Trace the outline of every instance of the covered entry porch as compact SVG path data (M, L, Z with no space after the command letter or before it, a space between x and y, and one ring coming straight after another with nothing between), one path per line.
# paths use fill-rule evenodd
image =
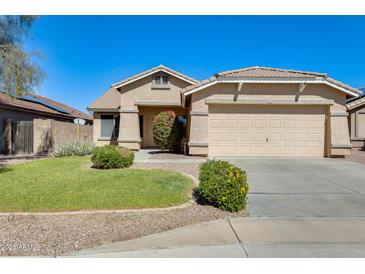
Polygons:
M155 146L153 139L153 121L158 114L164 111L174 111L180 121L185 125L186 129L186 136L188 136L188 110L178 106L142 105L138 105L137 108L132 111L130 110L121 110L120 115L120 120L118 142L119 146L124 146L134 150L138 150L142 148L154 148Z
M139 125L141 144L140 142L141 148L151 148L155 147L153 139L153 121L158 114L164 111L174 111L180 121L187 125L187 110L180 107L161 107L143 106L139 106Z

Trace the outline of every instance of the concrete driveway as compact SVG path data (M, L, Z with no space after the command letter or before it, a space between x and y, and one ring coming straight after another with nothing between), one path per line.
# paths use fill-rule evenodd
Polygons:
M77 252L69 255L83 257L265 257L365 257L365 237L363 232L365 228L365 165L340 159L289 159L247 158L245 159L226 159L247 171L250 187L248 208L252 217L236 218L229 218L176 229L125 242L118 242L111 244Z
M290 159L247 158L243 159L227 159L231 162L247 171L250 187L248 208L251 216L262 217L298 218L309 217L332 217L336 218L365 217L365 166L361 164L341 159L329 159L325 158L319 159Z

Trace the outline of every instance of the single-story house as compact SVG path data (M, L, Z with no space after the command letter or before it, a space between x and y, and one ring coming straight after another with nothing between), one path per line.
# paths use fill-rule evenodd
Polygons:
M346 105L349 116L350 139L353 147L358 148L365 146L365 93L359 97L353 98L348 100ZM365 88L360 90L364 92Z
M93 122L92 116L84 113L76 109L61 103L39 95L34 94L30 94L20 97L9 96L9 95L0 91L0 137L1 135L0 144L0 152L3 152L4 148L4 135L6 123L7 120L18 121L32 121L35 119L51 119L59 121L74 123L74 119L81 119L85 121L85 123L91 125Z
M114 84L100 97L89 106L88 110L92 111L94 120L93 137L96 145L108 144L113 140L119 144L135 150L153 146L152 121L157 114L164 110L174 110L182 119L186 119L186 143L190 155L226 156L232 157L243 156L327 156L327 157L348 155L351 149L346 108L346 99L358 97L361 91L340 82L323 73L289 70L257 66L221 72L203 81L199 81L165 66L161 65Z

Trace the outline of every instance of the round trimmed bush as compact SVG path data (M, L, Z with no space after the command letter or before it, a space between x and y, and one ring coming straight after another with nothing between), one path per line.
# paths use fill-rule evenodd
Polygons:
M101 147L96 147L93 151L91 160L95 168L103 169L122 168L126 168L132 165L134 160L134 153L130 150L124 147L120 147L113 145L108 145Z
M226 211L237 212L245 208L246 204L246 198L249 186L248 187L246 172L226 161L216 160L209 160L200 165L200 172L199 176L200 182L198 189L199 195L202 202L212 205Z
M174 111L163 111L156 116L153 122L153 137L155 145L162 150L180 151L181 147L181 143L184 135L184 127L182 123L178 120L176 115Z

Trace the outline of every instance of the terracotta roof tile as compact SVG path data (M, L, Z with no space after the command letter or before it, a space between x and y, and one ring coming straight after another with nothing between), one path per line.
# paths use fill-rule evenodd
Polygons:
M308 79L313 78L313 80L317 79L318 77L322 78L330 83L349 90L358 94L363 94L360 90L349 86L341 82L329 77L324 73L312 72L296 70L290 70L282 69L267 67L262 67L254 66L252 67L242 68L233 70L225 71L215 74L215 76L203 81L201 81L182 90L182 93L184 93L199 87L203 86L208 83L217 80L220 78L241 78L245 79L256 78L260 78L264 79L267 78L271 79L276 78L281 79L279 78Z
M351 99L346 105L347 110L352 110L354 109L365 105L365 95L361 95L363 96L353 99Z
M327 77L326 80L331 83L337 85L341 87L352 91L358 94L362 94L362 91L356 88L354 88L348 85L341 82L330 77Z
M279 68L263 67L254 66L240 69L232 70L221 72L216 74L216 76L221 77L239 77L246 78L244 77L253 78L297 78L320 77L327 77L327 74L315 72L311 72L295 70L277 69Z
M211 77L207 79L200 81L195 84L189 86L181 90L182 93L184 93L196 88L204 85L214 81L217 80L217 77L213 76L214 77Z

